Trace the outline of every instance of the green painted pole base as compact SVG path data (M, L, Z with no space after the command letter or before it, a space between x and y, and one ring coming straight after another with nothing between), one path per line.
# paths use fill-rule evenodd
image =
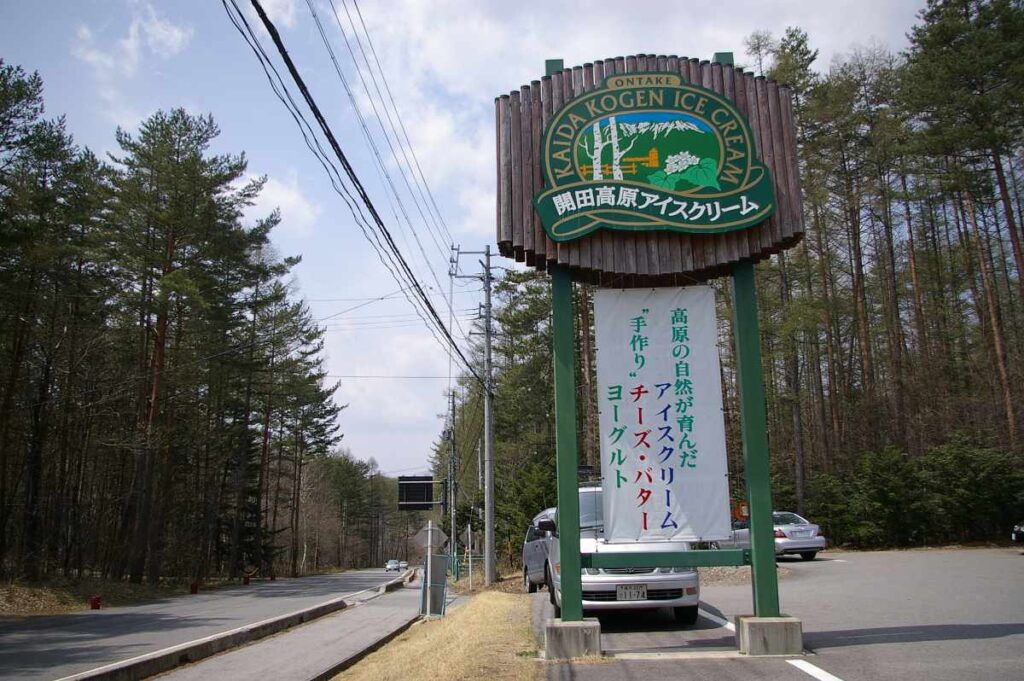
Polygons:
M767 431L754 264L744 260L733 267L734 332L741 413L741 423L750 519L751 553L754 611L757 617L774 617L780 615L772 515L772 500Z

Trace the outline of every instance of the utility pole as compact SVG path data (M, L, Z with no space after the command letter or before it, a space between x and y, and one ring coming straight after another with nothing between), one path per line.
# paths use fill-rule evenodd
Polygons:
M491 251L489 243L485 249L484 280L485 302L484 316L485 322L485 338L484 445L485 541L485 584L490 585L496 580L495 561L493 449L494 444L493 429L493 390L492 367L492 313L491 290L492 286L491 267Z
M456 478L457 464L457 451L455 437L455 396L453 390L450 395L451 418L449 436L450 447L449 460L449 483L448 488L451 536L450 545L450 552L453 569L453 573L457 574L456 563L458 557L457 550L456 510L457 486Z
M477 454L477 461L478 483L478 490L482 490L484 486L483 478L482 451L482 441L478 441Z
M494 441L493 430L492 325L492 303L491 298L493 278L491 272L491 248L488 244L483 252L458 251L456 256L464 254L483 255L485 259L480 263L483 269L479 277L483 284L485 299L483 308L485 345L484 350L484 424L482 481L484 492L484 565L485 584L489 585L496 581L494 521L494 491L493 458ZM474 275L460 276L452 274L461 278L479 278Z

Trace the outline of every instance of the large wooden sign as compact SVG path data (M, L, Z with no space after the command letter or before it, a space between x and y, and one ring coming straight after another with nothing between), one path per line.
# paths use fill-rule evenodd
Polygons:
M791 98L788 88L732 67L685 58L644 55L600 61L553 74L496 100L498 152L498 244L501 253L542 270L555 263L570 266L573 279L621 288L688 284L720 275L739 260L759 260L798 241L803 233Z

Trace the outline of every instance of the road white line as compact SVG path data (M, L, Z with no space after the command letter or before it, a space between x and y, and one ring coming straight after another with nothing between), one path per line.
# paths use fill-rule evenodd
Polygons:
M819 681L843 681L839 677L827 672L812 664L804 660L785 660L790 664L811 676Z
M699 613L704 616L704 617L734 633L735 633L735 628L734 624L703 609L699 609Z

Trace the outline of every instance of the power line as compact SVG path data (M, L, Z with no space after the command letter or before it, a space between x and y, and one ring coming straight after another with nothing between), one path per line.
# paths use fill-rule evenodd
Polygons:
M328 374L327 378L365 379L443 379L447 376L437 375L380 375Z
M436 310L409 266L344 153L288 53L276 28L258 0L250 0L269 34L277 50L319 127L342 166L355 192L372 217L372 224L368 222L344 182L334 183L332 175L332 186L341 195L364 235L376 249L382 262L396 280L411 285L413 295L406 298L417 307L422 307L427 317L423 320L431 331L440 331L447 343L446 352L454 351L469 371L479 380L479 376L441 320ZM277 96L286 106L302 130L303 123L313 132L296 105L276 69L270 61L237 4L237 0L221 0L233 23L256 54ZM313 144L323 152L314 133L312 145L303 130L304 139L330 175L333 163L313 149ZM273 70L292 106L281 95L267 70L267 65ZM384 258L385 253L398 269L397 273L386 264ZM235 14L228 8L227 1L234 7Z
M295 83L359 196L371 215L375 224L387 243L402 269L408 277L431 318L470 371L476 373L471 364L462 352L441 320L438 314L402 255L388 229L384 224L366 191L343 151L287 51L275 26L266 14L259 0L250 0L268 32ZM237 7L236 0L230 0Z
M418 231L414 228L404 203L381 156L380 152L370 132L365 119L360 110L348 81L341 68L329 41L312 0L306 0L306 3L335 71L344 89L359 123L364 136L377 163L377 172L383 178L390 189L431 275L440 288L440 283L419 239ZM392 153L395 158L394 149L386 135L378 113L371 97L370 101ZM415 201L407 177L401 172L406 187ZM341 31L351 56L352 52L345 34L343 30ZM436 245L443 256L445 251L434 239ZM360 70L359 75L366 90L365 81ZM422 210L417 203L421 218L425 218ZM396 221L401 225L396 214ZM367 88L367 96L371 95ZM429 232L429 224L425 223Z
M403 145L377 80L383 80L390 96L390 88L387 84L387 79L374 53L378 68L379 78L375 78L374 74L354 21L347 5L343 0L342 4L352 29L352 33L363 59L377 95L385 114L395 140L415 185L423 204L428 204L423 192L423 186L433 199L411 144L406 133L406 144ZM419 249L436 284L440 286L436 273L430 264L416 231L413 227L399 195L383 163L376 145L373 141L362 115L349 88L347 80L341 72L328 41L320 25L320 21L311 0L306 0L337 73L347 93L380 168L383 172L400 206ZM384 124L373 95L350 43L347 33L342 25L334 4L331 0L331 8L338 27L364 90L372 108L376 119L396 165L401 169L402 164ZM433 241L443 256L444 252L434 235L434 231L424 213L423 206L412 191L408 177L405 173L399 173ZM451 235L438 210L437 214L440 219L440 227L428 205L426 209L427 213L434 222L434 227L439 230L442 225L450 246L452 243ZM406 146L412 155L422 180L422 186L406 151ZM463 340L468 340L467 333L460 323L456 318L455 323ZM392 97L392 103L396 117L404 130L404 125ZM368 44L372 45L370 37L360 14L360 19ZM452 301L448 301L449 308Z
M379 79L374 77L373 70L371 66L354 21L348 7L346 1L342 0L342 4L352 30L353 35L369 74L378 98L383 108L389 125L401 152L406 166L409 170L423 203L426 204L427 200L423 193L420 182L406 152L406 145L403 145L396 128L390 112L384 100L383 95L378 84L378 80L386 81L386 76L377 61L378 67ZM394 148L391 144L390 139L384 128L375 104L373 100L373 95L370 91L354 53L353 53L346 37L345 41L360 77L362 83L376 115L390 147L397 163L399 160L396 154L394 154ZM344 38L345 33L341 26L340 18L338 16L333 0L330 0L331 6L341 32ZM428 205L427 211L434 223L435 228L440 230L444 222L442 217L440 226L430 210ZM450 234L445 224L444 229L445 235L442 235L442 241L446 235L449 246L453 241ZM363 28L369 42L369 36L364 23ZM422 208L417 200L417 206L420 210L422 217ZM411 143L407 145L411 153L412 150ZM395 108L396 117L400 117L396 108ZM408 188L408 179L403 176ZM444 257L443 251L441 256ZM425 185L425 178L423 181Z
M371 38L366 26L357 0L353 0L354 5L369 46L389 99L397 118L404 137L424 187L432 205L448 237L449 243L453 241L450 232L438 207L415 153L402 118L383 70Z

